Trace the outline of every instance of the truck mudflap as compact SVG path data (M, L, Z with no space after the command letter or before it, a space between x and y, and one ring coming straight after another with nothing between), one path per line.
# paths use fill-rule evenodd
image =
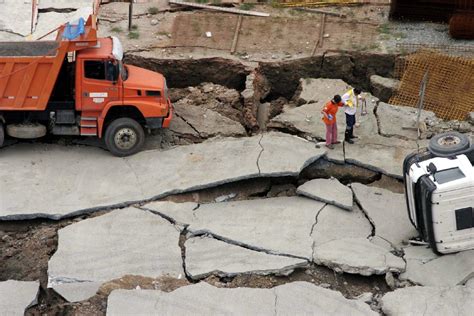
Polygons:
M164 118L162 117L151 117L149 118L145 118L146 123L146 127L153 130L154 129L158 129L162 127L163 125Z
M434 157L429 151L425 149L424 151L420 152L415 152L410 154L404 159L403 166L403 171L405 187L405 199L407 207L409 219L413 226L418 229L417 225L415 223L415 219L413 219L410 210L409 197L407 185L414 185L410 179L409 171L412 165L416 163L424 161L430 159ZM417 217L417 223L420 223L418 216Z
M423 175L418 181L415 186L415 196L419 197L415 200L416 210L416 214L419 225L418 229L422 236L423 240L429 243L432 249L436 254L441 255L440 251L438 249L434 234L433 220L432 215L432 195L437 187L429 177L429 175Z
M173 107L170 101L169 104L169 110L168 115L164 118L162 126L164 128L168 128L173 117Z

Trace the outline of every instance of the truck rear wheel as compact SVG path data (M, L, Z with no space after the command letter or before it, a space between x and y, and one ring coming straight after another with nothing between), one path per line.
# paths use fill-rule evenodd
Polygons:
M144 144L145 138L145 134L141 125L135 120L128 118L120 118L111 122L107 128L105 134L105 143L109 151L116 156L123 157L135 154L140 151Z
M5 134L4 129L3 123L0 122L0 149L3 146Z
M428 148L431 153L437 156L445 156L454 155L460 152L469 148L470 144L469 138L461 133L452 131L436 135L432 137L429 143Z

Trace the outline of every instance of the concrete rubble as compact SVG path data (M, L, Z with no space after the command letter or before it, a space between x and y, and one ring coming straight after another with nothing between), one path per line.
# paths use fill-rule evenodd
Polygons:
M407 263L406 271L400 275L400 279L405 280L409 280L417 284L426 286L445 287L450 287L464 284L474 276L474 250L466 251L454 254L439 256L433 253L431 249L421 246L416 246L404 248L404 257Z
M179 147L164 151L154 150L146 151L127 158L119 159L100 149L87 147L71 147L24 144L11 146L0 155L0 176L2 183L0 219L19 219L45 217L56 219L66 216L90 212L97 210L176 193L190 191L246 179L268 176L274 177L287 176L297 176L303 168L322 157L326 151L322 149L316 149L313 144L300 138L279 133L269 133L247 138L233 139L213 139L200 144ZM25 190L30 192L28 200L20 196Z
M132 208L126 208L69 225L58 232L58 249L48 263L48 287L51 287L69 301L83 300L93 296L102 283L127 275L137 275L151 277L157 277L163 275L169 275L176 278L183 274L181 252L178 244L180 231L167 221L149 212Z
M343 209L348 210L352 210L353 204L353 196L352 192L350 188L342 184L336 179L316 179L309 181L298 187L297 194L304 196L326 203L337 206Z
M131 314L141 314L146 315L160 313L172 315L190 314L197 315L221 315L225 314L240 315L286 315L291 314L336 315L378 315L366 304L357 300L346 299L338 292L322 288L306 282L295 282L268 289L242 288L217 288L202 282L197 284L180 288L170 293L154 290L116 290L111 293L108 300L107 311L108 316Z
M261 275L287 275L293 272L295 268L307 266L308 262L307 260L282 256L278 256L251 250L214 239L209 237L203 236L188 239L185 244L185 254L186 272L191 278L196 280L205 278L210 275L217 275L221 277L231 277L243 273Z
M471 315L474 308L474 289L464 286L442 287L421 287L417 286L398 289L384 295L381 301L382 310L385 315L429 315L438 316L450 315L467 316Z
M397 194L381 188L371 187L358 183L353 183L351 187L357 200L368 217L373 224L375 229L375 235L380 237L388 241L395 247L400 248L403 244L407 244L408 240L418 235L416 230L409 221L405 198L403 194Z
M183 104L179 101L173 104L177 116L178 116L193 130L201 137L207 138L219 135L222 136L243 136L247 134L244 128L240 123L230 119L212 110L201 107Z
M384 102L388 102L391 96L398 91L400 85L400 81L396 79L383 77L376 75L371 75L370 78L371 91L372 91L374 95Z
M5 315L24 315L27 308L36 304L37 304L37 298L39 291L39 281L23 281L9 280L0 282L0 314Z
M402 258L396 256L391 253L391 247L375 240L370 240L366 238L341 238L324 243L314 247L313 261L317 264L324 265L338 272L344 272L354 274L360 274L366 276L377 274L384 274L390 271L399 273L405 270L405 263Z

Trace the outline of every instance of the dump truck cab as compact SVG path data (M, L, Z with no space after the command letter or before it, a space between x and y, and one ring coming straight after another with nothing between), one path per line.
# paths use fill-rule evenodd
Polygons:
M403 169L405 184L405 192L409 219L418 230L423 240L429 243L435 253L444 254L474 249L474 147L470 147L469 140L464 135L453 132L437 135L431 140L428 148L412 154L405 158Z
M117 156L125 156L133 154L140 150L144 142L145 131L155 129L168 127L172 118L172 107L168 95L166 81L162 74L123 63L123 47L116 37L97 38L95 16L90 16L87 22L79 20L76 24L68 24L60 27L56 41L12 43L0 43L0 121L0 147L3 140L3 133L19 138L30 138L41 137L48 133L59 135L95 136L103 139L108 149Z

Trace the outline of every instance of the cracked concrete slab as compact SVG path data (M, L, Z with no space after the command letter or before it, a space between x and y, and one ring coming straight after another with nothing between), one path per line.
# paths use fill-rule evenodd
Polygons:
M199 204L194 202L190 202L178 203L167 201L157 201L146 204L140 208L144 209L149 210L158 214L163 217L180 226L187 226L193 221L196 216L195 211L199 208Z
M402 258L397 257L390 252L392 248L383 246L378 242L373 242L366 238L343 238L334 240L318 245L314 246L314 255L313 259L316 264L324 265L338 272L343 272L367 276L375 274L379 275L389 272L402 272L405 268L405 263Z
M157 290L116 290L112 291L108 298L107 307L107 316L124 315L154 315L158 314L167 315L261 315L274 315L275 307L275 300L273 290L269 289L268 290L249 288L235 288L231 289L214 287L205 282L201 282L196 284L179 288L169 293L164 292Z
M325 204L310 199L298 197L279 197L265 199L206 204L202 204L196 213L196 218L187 229L195 233L208 232L240 244L246 245L273 253L296 256L310 260L312 253L312 240L310 233L317 213Z
M352 210L353 204L353 196L352 192L350 188L342 184L335 178L329 179L317 179L311 180L305 183L297 188L297 194L301 195L326 203L333 205L346 210Z
M404 249L404 257L407 263L406 271L400 275L400 279L409 280L418 284L426 286L453 286L463 284L474 275L474 250L466 251L454 254L439 256L433 253L431 249L421 246L416 247L412 246Z
M1 149L0 164L0 181L2 188L0 199L0 219L21 219L43 217L58 219L62 217L91 212L101 209L127 205L133 202L156 198L171 194L196 190L245 179L267 176L297 176L304 167L324 155L325 150L314 148L313 144L303 139L279 133L269 133L247 138L230 138L209 140L204 143L178 147L164 151L154 150L142 152L128 158L117 158L99 148L63 146L42 144L20 144ZM24 192L29 192L29 199L23 199Z
M313 238L315 247L316 246L322 245L328 242L343 238L366 238L370 236L372 229L370 222L366 218L363 212L356 206L354 208L350 213L335 206L327 205L317 214L316 222L312 230L311 238Z
M417 149L416 142L393 137L385 137L378 134L378 126L377 119L374 113L375 109L375 105L371 102L367 102L367 115L359 117L360 126L355 128L355 134L360 137L352 144L345 144L345 159L346 161L386 175L398 178L402 178L402 167L404 158ZM420 141L420 146L424 146L428 143L425 141Z
M386 315L424 315L443 316L448 315L471 316L474 309L474 288L460 286L454 287L417 287L409 287L395 290L384 295L381 300L382 311Z
M366 304L359 301L344 298L341 293L327 289L322 288L306 282L294 282L269 289L243 288L220 288L214 287L204 282L183 287L169 293L156 290L115 290L109 296L107 306L107 316L135 314L149 315L158 313L169 315L283 315L295 314L302 315L378 315Z
M403 179L403 172L402 168L404 159L407 155L417 150L416 142L412 141L408 141L396 138L383 137L375 134L373 136L363 137L354 144L345 144L345 157L346 161L386 175L400 179ZM420 141L420 147L426 147L427 141Z
M40 0L38 6L39 9L42 10L53 9L57 10L72 9L78 9L84 7L91 7L93 2L90 0L76 0L72 1L68 0Z
M202 279L210 275L218 275L221 277L231 277L240 274L247 274L268 275L272 274L277 275L287 275L294 271L295 268L307 266L309 261L303 259L280 256L273 255L248 249L211 238L206 236L189 238L185 243L186 254L185 259L186 272L191 278L197 280Z
M215 111L199 106L190 105L187 103L182 104L179 100L173 105L177 115L202 137L206 138L219 135L222 136L242 136L246 135L245 128L238 122L224 116Z
M0 31L4 31L18 36L18 38L27 36L31 33L32 9L32 0L26 0L22 1L14 0L4 0L0 2L0 12L4 14L0 14Z
M91 2L89 6L82 7L75 11L63 13L64 12L46 12L38 14L38 20L33 35L33 39L36 39L45 35L59 26L68 22L73 22L77 21L82 17L85 21L93 12ZM52 32L52 33L41 39L44 40L55 40L58 32Z
M271 120L267 126L270 128L282 128L289 129L320 140L324 140L326 136L326 130L320 113L325 104L336 94L342 94L350 88L344 81L337 79L302 79L301 82L303 86L302 91L299 97L301 103L308 103L298 107L292 108L286 108L282 113ZM344 112L341 108L336 115L338 130L338 140L343 140L345 128L345 117ZM339 145L333 150L328 152L329 158L333 159L338 162L344 162L343 146Z
M10 280L6 281L0 282L0 314L5 315L24 315L26 309L31 306L37 304L37 298L39 291L39 281L23 281Z
M376 235L388 241L395 247L399 248L404 244L406 244L409 239L418 235L416 230L409 221L404 194L397 194L381 188L367 186L359 183L353 183L351 187L357 200L375 227L375 235Z
M276 307L277 315L359 315L379 315L370 309L369 305L359 300L347 299L339 292L319 287L307 282L293 282L275 287L276 301Z
M342 80L338 79L312 78L301 78L300 83L301 89L299 95L294 98L301 104L304 103L317 103L322 106L336 94L342 95L346 91L352 87ZM315 114L319 115L319 112Z
M380 102L377 108L377 115L379 124L379 128L381 135L389 137L394 136L409 140L415 140L419 137L416 129L416 123L418 112L417 108L408 107L391 105L386 103ZM434 112L422 110L420 118L420 122L432 121L437 119Z
M187 228L191 234L211 233L233 244L248 246L255 249L277 254L285 254L299 257L310 260L312 252L312 239L310 235L312 226L315 220L315 216L324 205L324 203L301 197L277 197L273 198L202 204L194 211L191 217L189 213L190 207L185 205L175 204L174 209L157 206L153 203L143 205L144 208L158 209L167 216L177 218L190 224Z
M300 171L315 161L319 159L326 153L326 149L318 149L314 147L314 143L307 141L302 138L281 133L273 133L272 137L268 137L264 133L259 143L262 149L258 162L259 171L261 176L293 176L298 175ZM291 157L285 157L285 154L291 152ZM278 173L275 173L277 169L282 170Z
M161 275L169 275L176 278L183 273L181 251L178 245L180 232L177 228L159 216L134 208L125 208L69 225L58 231L58 249L48 262L48 285L69 301L81 300L86 299L89 294L94 295L101 283L128 275L138 275L152 277L157 277ZM63 288L61 284L69 284Z

